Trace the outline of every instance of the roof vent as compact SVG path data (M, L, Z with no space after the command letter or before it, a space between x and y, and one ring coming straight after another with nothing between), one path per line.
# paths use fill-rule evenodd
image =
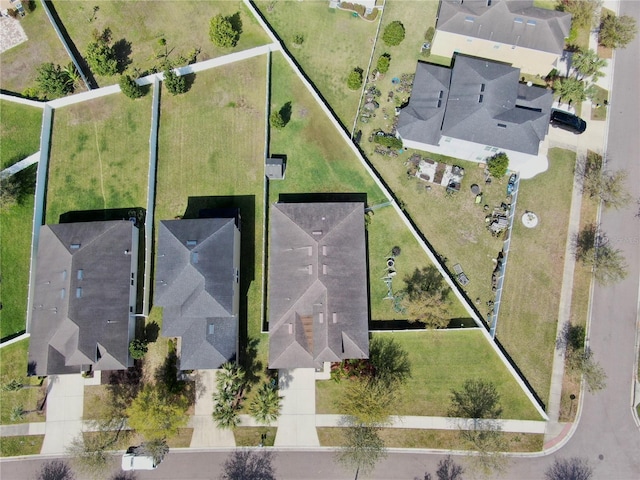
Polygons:
M63 287L60 292L60 298L63 299L64 299L66 295L66 291Z
M197 244L197 240L187 240L186 242L186 246L190 246L190 247L198 245Z
M328 246L324 245L322 247L322 255L326 256L327 254L327 247Z
M497 126L501 128L507 128L507 125L506 124L498 123Z
M478 99L478 103L482 103L483 101L483 96L484 95L480 94Z
M337 323L337 313L335 312L333 312L332 316L332 320L334 324Z
M72 243L70 246L71 249L79 249L81 246L81 244L79 243Z
M288 325L288 333L291 334L293 333L293 324L291 323L286 324Z
M308 274L311 275L313 274L313 265L311 264L309 264L307 268L308 270Z
M324 317L323 312L320 312L319 315L319 323L324 323Z
M82 296L82 289L83 288L79 287L77 288L76 289L76 298L81 298Z
M191 255L191 263L193 264L197 264L198 262L198 252L192 252Z
M326 275L327 273L327 265L325 264L323 264L323 274Z
M322 230L315 230L311 233L314 235L322 235Z
M213 335L214 333L214 324L212 323L208 325L208 335Z
M83 278L83 269L79 269L77 272L77 278L78 280L82 280Z

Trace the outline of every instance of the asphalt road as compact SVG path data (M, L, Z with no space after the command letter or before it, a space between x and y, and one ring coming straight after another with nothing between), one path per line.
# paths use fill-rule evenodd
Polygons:
M640 218L636 218L640 193L640 94L637 84L640 77L640 42L637 38L627 49L618 51L616 59L608 147L609 168L628 170L628 188L634 199L627 209L603 210L601 224L613 246L622 250L629 266L629 275L623 282L611 287L596 287L594 291L590 340L595 356L607 373L607 388L595 394L585 394L578 428L568 442L552 455L511 457L506 471L494 478L513 479L541 479L554 457L582 457L594 466L594 479L636 480L640 478L640 431L632 418L633 365L637 361L635 350L636 327L638 322L640 275ZM173 452L154 472L136 472L136 479L175 480L218 479L228 451L210 452ZM302 480L353 479L356 472L348 472L336 465L331 452L291 451L276 451L274 461L277 478ZM441 455L390 452L388 457L379 463L374 473L360 478L411 480L429 470L433 475ZM0 477L4 480L34 479L43 459L3 461L0 465ZM624 1L619 12L640 20L640 1ZM105 472L104 479L111 473Z

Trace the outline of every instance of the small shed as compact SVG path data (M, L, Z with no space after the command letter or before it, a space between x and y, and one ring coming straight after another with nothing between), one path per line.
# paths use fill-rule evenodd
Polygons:
M265 175L269 180L273 180L284 179L285 173L286 164L283 158L275 158L271 157L266 159L265 168Z

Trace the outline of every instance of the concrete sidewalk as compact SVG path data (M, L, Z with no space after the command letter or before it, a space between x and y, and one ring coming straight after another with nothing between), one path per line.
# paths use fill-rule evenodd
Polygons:
M273 446L300 447L315 447L320 445L316 429L315 400L315 368L300 368L288 370L279 369L279 391L283 398L281 415L278 420L278 429Z
M85 380L81 374L70 374L66 375L53 375L48 377L48 391L46 403L46 430L45 437L40 454L64 454L73 439L81 434L83 429L83 408Z

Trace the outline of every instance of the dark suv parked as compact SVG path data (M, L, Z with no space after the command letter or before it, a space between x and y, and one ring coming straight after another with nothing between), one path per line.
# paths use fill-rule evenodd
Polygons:
M576 134L582 134L586 129L587 125L585 121L579 117L570 113L554 109L551 113L550 122L552 126L556 126L571 131Z

